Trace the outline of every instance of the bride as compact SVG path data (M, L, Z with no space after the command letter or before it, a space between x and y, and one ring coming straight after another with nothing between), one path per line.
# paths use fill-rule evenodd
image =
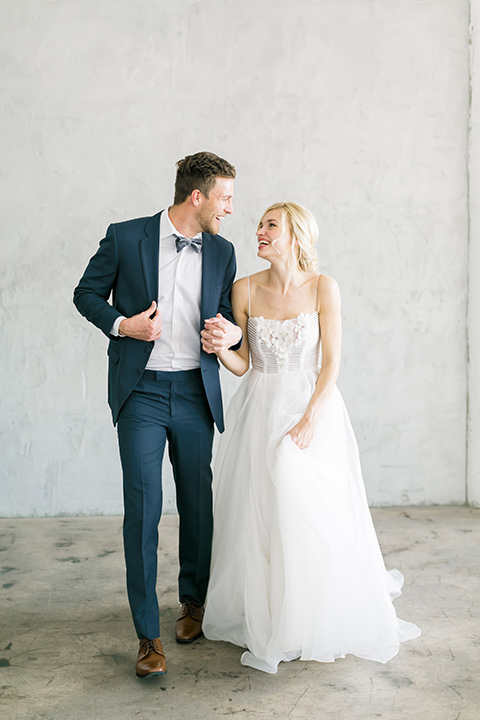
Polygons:
M335 279L317 273L317 258L314 248L319 232L313 216L301 206L288 202L270 206L258 225L258 256L270 263L270 268L234 283L232 294L234 316L245 337L240 350L221 349L222 317L217 317L201 335L205 352L216 352L223 365L240 377L249 371L232 400L226 418L226 431L219 443L214 472L214 531L211 572L202 631L208 639L228 641L246 649L241 658L242 664L276 674L279 662L299 659L329 662L349 654L385 663L398 653L400 642L419 636L420 630L413 624L397 619L391 599L399 595L404 578L398 570L386 571L365 496L356 440L337 384L341 352L340 294Z

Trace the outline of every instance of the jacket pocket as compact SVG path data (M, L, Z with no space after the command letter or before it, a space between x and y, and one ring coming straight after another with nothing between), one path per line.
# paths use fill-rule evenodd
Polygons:
M120 357L120 353L118 347L114 344L110 342L110 343L107 350L107 354L109 357L111 362L115 364L119 361Z

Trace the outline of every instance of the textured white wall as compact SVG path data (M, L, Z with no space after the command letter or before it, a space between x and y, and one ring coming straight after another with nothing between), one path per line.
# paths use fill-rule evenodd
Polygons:
M319 250L322 269L338 279L342 291L345 335L343 368L339 382L357 431L369 498L373 504L462 503L465 499L466 391L465 367L467 228L468 0L298 0L294 3L275 0L177 0L2 0L1 176L1 375L2 381L0 514L117 513L121 508L121 484L115 437L106 407L106 339L78 315L71 304L71 292L109 222L153 213L171 201L175 161L186 154L209 148L237 165L236 211L223 230L238 248L239 274L258 270L254 231L259 215L270 201L293 199L313 210L322 229ZM224 385L229 397L236 382L229 376ZM167 484L167 506L173 508L171 485Z
M468 442L468 501L480 507L480 300L480 127L480 0L471 0L471 90L472 98L471 105L469 154L470 180L469 196L470 204L470 234L469 273L468 353L469 359L468 375L469 415Z

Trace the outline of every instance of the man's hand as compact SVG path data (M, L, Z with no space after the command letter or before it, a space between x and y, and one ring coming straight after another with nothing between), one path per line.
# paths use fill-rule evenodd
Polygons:
M216 317L205 320L205 329L201 331L202 345L203 350L209 354L213 353L217 354L224 350L229 348L239 342L242 336L240 328L226 319L219 313Z
M154 341L160 338L162 330L162 320L156 302L153 300L151 305L146 311L125 319L120 322L119 329L119 333L123 335L147 342Z

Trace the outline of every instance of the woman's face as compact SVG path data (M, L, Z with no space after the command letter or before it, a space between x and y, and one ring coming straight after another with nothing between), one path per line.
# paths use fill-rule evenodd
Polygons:
M268 260L287 253L291 254L292 242L291 234L285 217L280 209L276 209L268 212L262 217L257 231L258 247L257 255L262 258Z

